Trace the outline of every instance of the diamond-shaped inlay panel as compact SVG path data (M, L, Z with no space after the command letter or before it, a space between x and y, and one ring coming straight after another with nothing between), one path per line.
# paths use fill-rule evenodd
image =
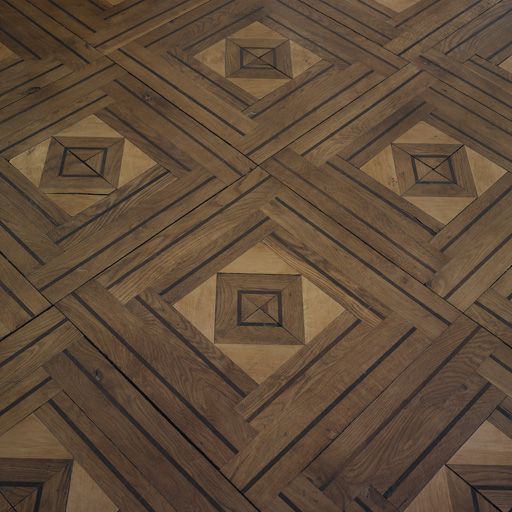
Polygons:
M439 221L447 224L498 180L506 171L480 154L432 126L424 122L420 122L394 141L361 168L365 172Z
M256 245L175 304L176 308L185 316L212 342L258 382L262 381L324 329L343 312L344 308L284 261L273 251L262 243Z
M261 98L295 78L322 59L297 43L259 22L254 22L197 54L194 57L239 87L257 98Z
M45 140L34 147L13 158L10 162L36 186L69 214L74 215L92 205L157 164L123 136L95 116L90 116L85 119Z

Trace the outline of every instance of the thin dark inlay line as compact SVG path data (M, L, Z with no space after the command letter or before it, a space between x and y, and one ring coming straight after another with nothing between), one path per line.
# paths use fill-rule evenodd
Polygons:
M183 0L183 1L166 9L163 11L155 14L129 27L122 31L117 33L109 38L95 45L95 49L115 39L136 28L137 28L145 23L149 22L158 17L173 9L177 8L189 1L190 0ZM114 13L112 16L116 15Z
M252 114L252 119L257 118L268 110L274 107L278 104L285 100L298 90L306 87L310 83L315 80L319 78L327 72L332 70L335 66L331 64L315 74L314 74L306 80L291 89L284 95L279 97L270 103L260 110L253 104L248 110L256 110L253 116Z
M410 19L415 18L421 14L432 6L439 2L441 0L433 0L433 2L425 6L418 11L415 12L408 16L407 16L396 25L394 26L397 28L399 27L410 20Z
M484 484L476 486L477 490L504 490L509 491L507 490L512 490L512 485L500 485L494 484L496 485L490 484Z
M34 57L37 59L41 59L41 56L39 55L17 38L12 35L8 32L4 28L0 26L0 32L1 32L5 34L11 39L17 43L18 45L24 49ZM18 61L20 62L24 61L22 60L23 61Z
M302 512L302 509L301 509L289 498L282 492L281 491L278 495L280 499L290 507L293 511L294 512Z
M418 384L399 405L379 426L374 432L365 439L365 443L359 447L359 449L352 454L352 460L378 436L414 399L418 394L423 389L434 379L473 338L480 328L478 325L455 347L441 363ZM337 478L339 472L335 473L320 486L320 490L323 491Z
M78 23L90 31L96 33L97 31L78 17L74 15L54 0L49 0L56 8L60 10L73 19ZM36 4L36 7L49 16L49 13L40 8ZM51 16L52 19L58 23L60 22ZM74 32L73 32L77 37L81 37ZM31 4L34 5L33 1L31 0L30 1ZM69 26L67 30L70 30Z
M324 0L318 0L328 6L333 10L339 12L343 16L345 16L356 22L358 24L383 37L389 41L391 40L391 37L378 30L370 25L359 20L347 12L343 11L337 7ZM303 0L299 0L299 2L314 10L327 18L344 27L348 30L350 30L359 35L368 39L365 35L351 27L344 22L336 19L310 4Z
M512 45L512 41L508 42L503 46L495 51L491 54L489 55L487 60L490 60L497 56L498 54L504 50L509 46Z
M234 25L240 24L248 18L252 16L263 9L263 7L258 7L241 18L239 18L215 31L207 34L207 35L200 39L195 41L188 45L183 47L183 51L187 51L191 48L198 45L206 39L210 39L217 34L224 31L228 29ZM176 30L175 32L182 30L180 29ZM194 20L195 23L198 20Z
M147 48L157 43L161 40L166 38L177 32L184 30L187 27L197 22L199 20L196 18L187 23L172 31L164 34L153 40L151 42L144 45L144 48ZM232 3L236 0L228 0L228 1L207 12L202 15L202 18L206 17L223 8L227 5Z
M391 17L386 11L378 9L376 6L369 3L365 0L359 0L359 1L371 10L376 12L387 18L391 18Z
M100 390L106 397L122 414L157 450L206 500L217 510L221 512L224 510L220 504L186 471L183 467L147 430L106 388L100 384L97 380L68 349L64 349L64 353L67 357L92 384Z
M0 73L4 72L24 62L22 61L24 60L20 59L10 64L3 68L0 68ZM16 86L7 91L8 92L9 92L19 86ZM6 94L6 92L1 92L0 95L2 96Z
M489 96L492 99L510 109L512 105L504 101L490 93L488 89L485 89L479 86L465 78L463 76L453 72L449 69L434 61L425 56L421 58L434 66L439 68L448 74L454 76L458 80Z
M137 500L149 512L157 512L130 483L109 460L95 445L89 438L56 403L52 398L48 403L64 421L87 446L96 456Z
M34 313L32 311L1 279L1 275L0 278L0 288L14 301L32 318L34 317Z
M37 22L32 18L31 18L21 10L11 4L10 0L2 0L6 3L13 9L14 9L30 22L32 23L64 47L75 55L84 62L88 64L91 62L79 53L79 52L69 45L64 41L60 39L51 32Z
M190 173L192 170L189 166L158 145L146 135L122 118L109 108L104 109L113 117L121 123L126 126L144 140L152 146L158 151L165 155L177 165L179 169L182 169ZM137 95L128 89L125 85L121 83L116 80L116 83L132 94L135 98L139 99Z
M450 239L440 250L444 252L454 243L478 221L507 195L512 191L512 186L510 186L503 192L476 216L469 223L465 224L463 229L458 232L457 235Z
M512 413L511 413L505 409L500 405L499 405L496 410L498 411L507 418L507 419L512 420Z
M32 76L26 80L20 83L18 83L9 89L4 91L0 91L0 96L4 96L18 88L19 88L39 78L44 75L53 71L58 68L62 67L62 64L56 64L55 66L40 73L34 76ZM3 119L0 124L4 123L8 119ZM11 119L19 114L17 113L13 116L10 116ZM4 68L6 69L0 70L0 73L6 70L8 68ZM29 108L33 108L33 104Z
M484 265L512 239L512 233L503 240L484 258L476 265L444 296L445 299L449 299L455 293L481 269Z
M269 15L268 14L267 18L276 24L282 27L298 36L298 37L307 41L312 45L319 48L326 53L327 53L348 66L352 63L344 59L339 55L321 45L317 42L309 38L297 31L290 27L286 25L281 21L276 19Z
M151 73L183 95L191 101L210 114L227 126L238 133L240 135L245 135L244 132L204 104L199 102L197 99L176 85L171 82L166 78L143 62L131 54L130 54L121 48L119 51L128 58L130 58L147 71Z
M249 151L247 154L251 155L263 147L269 142L274 140L297 124L304 120L307 116L321 108L328 103L362 81L374 72L370 70L355 79L349 84L328 97L319 104L308 110L291 123L288 124L283 128L265 140L257 146Z
M401 69L397 65L390 62L386 60L381 56L375 53L368 48L362 47L357 44L353 41L339 32L335 31L308 16L308 22L313 22L321 27L325 30L345 41L350 45L356 47L360 51L367 54L371 55L382 62L397 70ZM303 17L307 17L303 13L287 4L282 0L275 0ZM388 51L382 46L375 44L380 50ZM397 57L389 51L390 57ZM351 29L348 29L352 32L356 32ZM367 40L369 42L373 41ZM337 22L341 25L341 23Z
M30 396L42 388L52 380L49 376L43 380L29 390L23 394L19 396L12 402L1 410L0 411L0 417L8 412L14 408L19 404L25 400Z
M39 129L33 132L12 144L1 149L1 152L5 152L10 149L20 144L33 137L39 133L64 120L83 110L100 101L109 96L106 94L101 95L88 103L84 105L79 107L71 112L68 113L55 121L50 123Z
M469 40L475 37L490 26L496 22L496 19L492 19L492 20L485 24L479 27L476 31L471 33L465 38L460 41L454 46L446 52L446 55L448 55L453 51L459 47L464 44ZM511 8L500 15L501 18L506 16L508 13L512 11L512 8Z
M223 372L216 366L198 349L186 338L165 318L149 304L138 295L135 299L154 316L170 331L207 366L226 382L239 396L244 397L248 395L238 386Z
M326 163L332 168L347 178L354 182L359 186L371 194L377 197L386 204L398 212L403 215L423 229L432 235L436 235L438 232L423 223L420 220L398 206L388 199L382 196L365 184L347 173L347 172L333 164L330 160ZM428 268L427 264L423 263Z
M470 63L478 67L488 73L491 74L508 83L512 83L512 80L510 80L506 77L501 74L496 70L492 68L490 68L484 65L479 61L474 58L470 58ZM488 61L484 61L484 62L488 64Z
M359 319L357 319L328 345L323 349L305 365L291 377L287 379L285 383L252 413L247 419L248 422L252 422L259 414L295 383L303 375L323 357L358 326L363 322Z
M504 133L508 136L511 136L511 133L506 130L497 124L497 123L481 114L476 110L472 110L468 108L468 106L443 93L439 90L434 87L432 89L438 95L443 97L450 102L454 103L471 114L481 119L485 122L489 124L494 128ZM495 113L501 117L503 117L501 113L491 108L478 100L474 97L470 96L464 92L455 88L454 90L464 96L469 100L477 103L482 106L486 109L490 110ZM492 98L492 95L487 93L488 96ZM435 117L433 113L429 115Z
M208 264L219 256L242 240L244 238L256 230L264 224L270 220L266 217L237 237L228 244L201 262L201 263L161 291L159 293L160 296L166 295L171 289L177 286L190 277L194 273Z
M9 356L0 362L0 369L12 361L17 357L29 349L34 346L40 341L55 331L67 322L66 318L61 320L52 326L39 335L31 341Z
M359 221L396 247L430 271L435 273L435 269L410 252L409 250L401 246L394 240L384 233L373 224L371 224L357 214L346 206L342 204L338 203L339 207L351 215L352 215ZM296 172L277 158L275 156L275 160L286 169L297 177L302 181L303 181L325 196L330 197L326 192L319 188L316 184L309 181L301 175ZM348 178L355 182L363 188L365 188L365 186L345 173L340 170L340 173L345 175ZM377 193L374 193L377 197L385 202L385 199L381 198ZM416 218L416 222L420 224L420 227L424 227Z
M471 494L472 500L473 512L480 512L480 507L478 501L478 496L476 491L472 486L471 488Z
M238 449L220 432L216 428L212 423L166 379L136 350L131 345L124 337L120 334L102 317L85 302L77 293L73 292L72 296L102 325L148 370L193 414L234 454L238 453Z
M509 372L512 373L512 367L511 367L504 362L498 358L493 354L492 355L491 353L490 358L503 368Z
M196 224L188 230L161 248L150 256L127 271L120 276L107 286L109 290L125 279L130 275L135 272L167 250L178 243L182 240L217 216L225 211L234 204L238 202L247 195L270 179L272 178L268 176L243 193L239 195L234 199L215 212Z
M483 387L465 406L436 437L421 453L412 463L386 491L384 494L384 498L389 498L398 488L430 453L436 446L451 430L460 419L469 411L491 386L491 384L487 382Z
M345 16L351 19L357 23L385 38L391 40L392 38L383 32L373 27L369 24L362 21L348 12L341 9L335 5L330 3L325 0L318 0L327 5L334 10L338 12L343 16ZM356 31L344 23L341 23L328 15L329 19L333 19L338 23L342 24L351 30L365 37L361 32ZM313 8L319 12L323 12L311 6L304 0L299 0L303 3Z
M308 224L321 233L332 242L368 268L406 296L421 307L447 325L452 323L446 319L440 314L431 308L387 276L380 270L372 265L328 233L279 198L275 200L281 204ZM368 246L369 251L373 249Z
M358 497L357 496L354 500L358 505L364 512L373 512L371 508L367 506L367 505L363 500Z
M364 151L369 147L377 140L385 134L392 130L406 119L414 114L421 108L427 104L423 101L410 110L399 119L390 125L385 127L381 132L360 148L350 155L348 156L347 160L350 162L355 157Z
M399 339L356 379L332 402L313 420L291 441L275 456L243 487L242 492L244 493L254 486L259 479L266 473L295 446L336 407L377 368L415 332L416 328L413 327Z
M481 0L477 0L470 5L461 12L457 13L440 25L437 26L432 30L411 44L403 50L397 55L401 56L415 46L419 44L424 40L437 31L441 30L445 26L453 21L457 17L462 15L470 9L476 5L481 2Z
M173 121L159 110L149 103L144 104L165 120L192 140L215 158L223 163L239 176L244 175L240 171L229 162L210 148L208 146L177 123ZM116 83L122 87L133 96L140 99L132 90L128 88L122 83L116 80ZM191 119L192 121L197 123L197 121L188 114L175 105L171 105L184 115ZM207 128L201 125L201 127L213 134L216 138L218 136ZM181 166L190 171L191 169L181 162Z
M177 55L167 50L167 55L172 58L176 60L184 66L188 68L193 72L196 73L213 85L214 87L218 88L223 91L230 96L237 102L241 103L245 107L249 107L250 104L223 85L217 82L205 74L200 70L195 68L188 63Z
M391 96L404 87L421 74L423 72L419 71L413 75L396 87L392 88L390 91L373 103L361 111L355 116L348 120L335 130L313 145L301 154L302 157L310 153L327 140L332 137L364 115ZM385 83L385 81L378 83L377 86ZM357 99L364 98L364 95L357 97ZM368 93L373 91L372 88Z
M42 100L30 104L30 106L24 109L17 111L10 116L1 120L0 124L3 124L8 121L19 116L24 113L35 108L35 107L40 105L57 96L92 79L97 75L113 67L115 65L112 63L108 65L78 81L73 83L66 87L62 89L60 89L54 93L41 99ZM61 66L60 64L54 68L52 68L44 73L51 71ZM34 78L33 76L31 80Z
M103 18L106 19L112 18L128 10L145 1L146 0L137 0L135 1L130 4L120 8L115 12L107 15Z
M489 145L477 139L463 131L461 128L457 127L446 120L443 119L434 113L431 113L430 116L438 120L441 124L445 124L451 128L455 131L461 133L466 137L472 140L477 144L487 149L491 152L508 161L508 162L512 162L511 159L503 155L494 149ZM491 121L488 123L492 125Z
M127 195L123 197L102 211L96 214L91 217L86 221L78 226L74 228L67 233L56 240L56 243L60 243L96 220L132 197L152 185L165 176L169 174L166 170L164 172L158 175Z
M29 253L32 258L42 265L44 264L44 260L43 260L22 240L6 225L0 220L0 227L12 238L26 251Z
M512 329L512 322L510 322L494 311L486 306L486 305L477 300L475 304L481 308L489 314L506 325Z
M176 199L176 200L160 209L138 224L125 233L122 234L87 257L65 271L61 274L44 285L38 290L42 291L50 287L68 275L72 273L81 266L87 263L103 252L107 250L145 224L149 222L154 218L161 214L166 210L173 207L180 202L200 189L215 178L210 177L192 189L187 191L184 195Z
M291 248L284 240L274 233L272 236L282 245L288 250L304 261L327 279L333 283L356 302L382 319L385 318L383 314L368 303L359 297L342 283L337 280L308 258L296 250Z

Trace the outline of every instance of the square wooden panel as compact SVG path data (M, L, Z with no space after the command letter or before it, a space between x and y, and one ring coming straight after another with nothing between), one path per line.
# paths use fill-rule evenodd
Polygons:
M297 77L319 62L321 58L297 43L260 22L253 22L193 56L217 73L256 98L260 99Z
M10 159L10 163L15 167L56 204L72 217L96 203L144 173L157 167L157 163L126 138L99 118L91 115Z
M445 225L451 221L476 199L497 182L507 171L459 141L433 126L422 121L408 130L361 167L363 171L438 221Z
M232 274L218 273L217 278L217 288L215 334L215 343L243 343L282 344L304 344L304 327L301 277L297 276L254 274Z
M258 382L263 381L300 350L302 345L309 343L339 317L343 316L344 308L341 304L319 288L311 279L289 264L277 253L264 243L257 243L234 260L172 304L182 315L212 343ZM224 333L220 342L216 339L219 321L230 325L227 332L232 337L228 340ZM265 323L266 325L238 325L238 323ZM254 314L260 322L250 322Z

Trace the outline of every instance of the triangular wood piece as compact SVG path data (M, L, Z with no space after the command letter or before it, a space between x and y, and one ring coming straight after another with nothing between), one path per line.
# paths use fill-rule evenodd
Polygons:
M444 175L445 174L440 173L435 170L431 170L426 174L419 180L419 183L427 183L431 184L438 183L449 183L452 181Z
M242 325L252 325L256 326L261 325L276 325L276 320L270 316L265 312L261 309L259 309L252 314L243 321Z
M267 302L259 308L264 312L276 322L278 323L280 322L279 313L279 302L278 298L274 296Z
M10 504L12 506L16 506L20 502L27 498L34 492L38 492L39 486L31 483L30 482L24 485L23 486L20 481L18 484L14 483L11 485L4 485L6 484L0 486L0 494L2 494Z

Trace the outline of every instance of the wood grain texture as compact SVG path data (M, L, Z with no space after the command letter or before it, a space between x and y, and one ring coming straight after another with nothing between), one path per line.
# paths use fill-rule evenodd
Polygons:
M512 5L507 0L0 0L0 512L470 512L510 511L512 503Z

